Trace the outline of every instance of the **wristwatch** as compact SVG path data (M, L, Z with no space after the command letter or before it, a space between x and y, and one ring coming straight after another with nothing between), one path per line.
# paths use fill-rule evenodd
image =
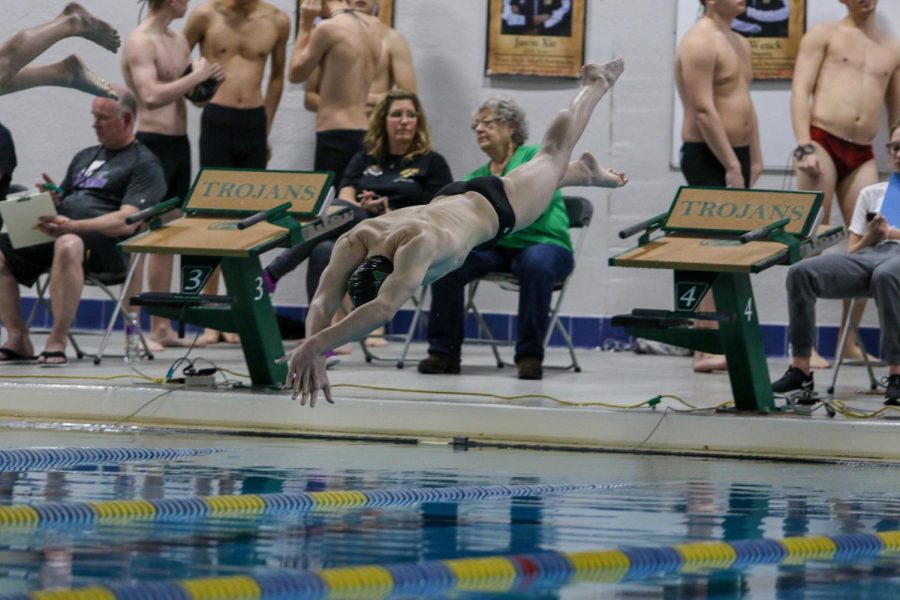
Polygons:
M798 145L794 150L793 153L794 158L798 160L802 159L804 156L815 153L815 147L810 143Z

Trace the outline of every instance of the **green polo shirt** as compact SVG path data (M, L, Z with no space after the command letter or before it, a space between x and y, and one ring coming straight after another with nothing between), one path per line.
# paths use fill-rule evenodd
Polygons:
M562 193L557 189L553 194L551 202L540 218L529 226L507 236L499 241L498 246L519 249L542 243L554 244L572 250L568 216L565 206ZM538 152L540 147L536 144L517 148L501 175L505 175L532 159ZM487 164L466 175L466 180L481 176L490 176L489 165Z

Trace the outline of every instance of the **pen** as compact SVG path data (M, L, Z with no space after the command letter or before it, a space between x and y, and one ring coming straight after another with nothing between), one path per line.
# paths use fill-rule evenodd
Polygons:
M49 191L61 194L63 193L63 189L58 186L48 183L41 184L42 191Z

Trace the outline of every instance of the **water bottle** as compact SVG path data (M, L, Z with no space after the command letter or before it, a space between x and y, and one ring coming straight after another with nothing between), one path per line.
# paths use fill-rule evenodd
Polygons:
M137 361L140 357L141 347L140 341L141 337L140 322L137 313L129 313L126 315L125 334L125 359L126 363L131 364Z

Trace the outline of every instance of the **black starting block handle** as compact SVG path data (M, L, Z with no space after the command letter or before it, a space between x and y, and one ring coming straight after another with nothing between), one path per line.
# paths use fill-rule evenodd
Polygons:
M735 320L734 315L716 312L710 312L696 311L692 312L680 311L671 311L663 309L656 309L636 308L632 310L631 315L635 317L642 317L672 319L692 319L707 320L721 322L731 322Z
M227 295L193 295L166 293L146 292L130 298L130 303L139 306L193 307L199 307L213 305L231 305L235 303L235 297Z
M768 238L770 234L774 233L790 224L790 219L784 218L746 233L740 236L739 240L741 244L744 244L761 239Z
M621 230L618 234L621 239L626 239L642 231L656 229L662 226L668 216L668 212L662 213L645 221L638 223Z
M181 198L174 197L170 199L153 206L130 215L125 220L126 224L132 225L146 221L162 215L173 210L180 208L181 204Z
M692 320L687 318L677 318L662 316L644 316L629 314L627 315L616 315L611 318L611 326L616 327L643 329L666 329L682 327L687 327L692 325Z
M238 222L237 228L240 230L246 229L258 223L267 221L271 218L279 218L289 210L292 205L290 202L286 202L270 209L258 212Z

